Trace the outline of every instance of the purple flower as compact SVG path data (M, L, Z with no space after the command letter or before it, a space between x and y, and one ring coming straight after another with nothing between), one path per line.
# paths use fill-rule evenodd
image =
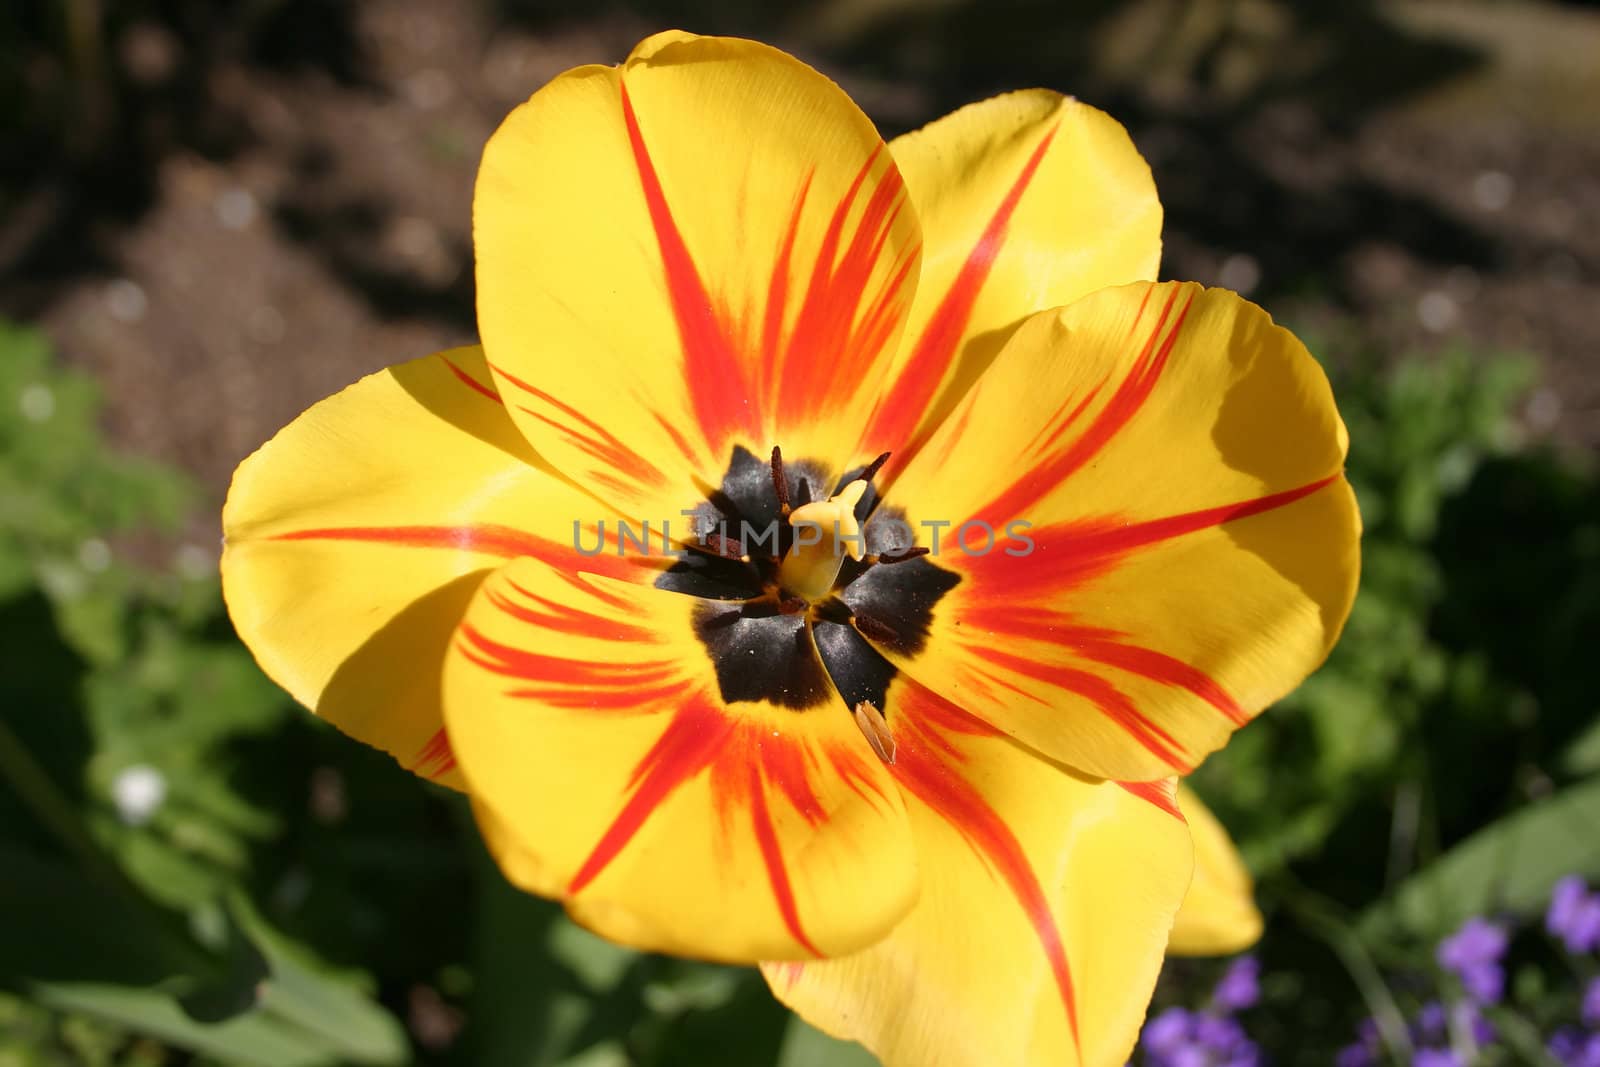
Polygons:
M1232 1013L1253 1007L1259 1000L1259 985L1260 963L1254 956L1244 956L1234 961L1221 978L1213 991L1212 1000L1214 1007L1223 1012Z
M1444 1048L1420 1048L1413 1054L1412 1067L1463 1067L1462 1061L1452 1050Z
M1584 993L1581 1009L1581 1017L1583 1022L1590 1027L1600 1028L1600 977L1591 980Z
M1211 1015L1199 1015L1196 1020L1194 1034L1199 1043L1216 1052L1227 1053L1248 1044L1249 1041L1239 1023L1231 1018Z
M1247 1040L1243 1045L1233 1050L1219 1062L1219 1067L1260 1067L1265 1062L1258 1045Z
M1457 932L1440 943L1436 953L1436 959L1440 966L1458 973L1470 966L1487 963L1498 963L1505 953L1508 937L1505 927L1479 917L1467 919Z
M1600 946L1600 896L1589 893L1583 879L1575 874L1559 880L1553 889L1545 920L1546 929L1553 935L1562 939L1569 953L1576 955L1589 952Z
M1259 1067L1261 1060L1260 1050L1232 1017L1208 1013L1192 1012L1173 1006L1148 1021L1141 1036L1141 1043L1148 1067Z
M1600 946L1600 895L1589 895L1577 905L1563 938L1569 952L1575 955L1590 952Z
M1551 1036L1546 1047L1551 1057L1567 1067L1600 1067L1600 1033L1586 1035L1578 1027L1568 1026L1559 1030Z
M1503 994L1505 977L1499 962L1505 953L1509 935L1503 926L1475 916L1466 921L1457 932L1440 943L1435 954L1439 965L1455 974L1461 981L1469 997L1481 1004L1497 1003Z
M1502 967L1494 962L1476 965L1463 969L1459 976L1468 995L1476 1003L1486 1005L1498 1003L1503 995L1505 983L1505 974Z
M1447 1015L1444 1005L1437 1001L1430 1001L1421 1007L1411 1027L1412 1038L1422 1042L1436 1041L1447 1037Z
M1371 1049L1363 1044L1357 1043L1345 1047L1339 1050L1335 1057L1335 1067L1375 1067L1377 1060Z
M1553 888L1545 920L1546 929L1553 936L1564 937L1580 904L1588 897L1587 887L1582 876L1574 874L1560 879Z
M1498 1032L1492 1023L1483 1016L1477 1005L1470 1002L1463 1002L1454 1006L1452 1010L1456 1025L1470 1032L1475 1043L1481 1046L1494 1043L1498 1037Z
M1189 1043L1192 1029L1190 1012L1180 1007L1173 1007L1164 1010L1145 1025L1139 1042L1151 1056L1160 1059L1170 1057L1178 1050Z
M1566 1026L1555 1031L1547 1041L1546 1049L1550 1056L1568 1067L1573 1067L1582 1051L1584 1040L1583 1032L1575 1026Z

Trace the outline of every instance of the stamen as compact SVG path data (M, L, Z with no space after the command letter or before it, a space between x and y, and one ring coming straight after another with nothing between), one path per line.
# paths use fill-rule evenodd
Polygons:
M771 470L774 489L781 516L787 517L791 509L789 494L780 447L774 446L771 456Z
M706 535L700 545L705 551L723 558L734 560L742 559L745 554L742 543L726 537L715 531Z
M894 765L897 746L885 717L872 702L863 700L855 705L853 712L856 723L872 749L885 764Z
M902 563L929 554L930 548L923 546L914 546L894 552L881 554L875 558L875 562L887 565Z
M891 456L890 452L886 451L877 457L867 466L859 477L863 480L870 482Z
M804 598L786 594L782 594L778 599L777 606L779 613L785 615L793 615L805 612L810 605Z
M900 634L887 624L873 617L859 615L855 615L852 620L857 631L869 639L883 643L894 644L900 640Z

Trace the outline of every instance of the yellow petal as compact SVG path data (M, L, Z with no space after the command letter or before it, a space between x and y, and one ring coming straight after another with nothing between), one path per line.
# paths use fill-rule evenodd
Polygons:
M532 560L512 561L483 584L454 640L444 676L448 730L486 837L507 876L524 889L562 900L576 919L609 938L641 948L733 961L810 957L851 951L880 938L909 907L916 892L916 867L898 791L818 668L794 685L821 686L822 701L801 711L755 699L726 702L695 627L695 613L727 610L726 625L742 626L737 605L717 605L649 584L653 561L605 555L591 561L607 574L577 574ZM810 641L796 617L796 640Z
M890 693L890 721L898 746L893 772L904 791L918 856L927 875L915 909L882 942L853 956L820 962L763 964L774 994L812 1024L837 1037L861 1042L889 1067L1007 1067L1011 1065L1107 1065L1127 1062L1159 970L1170 926L1191 874L1189 835L1159 785L1137 794L1114 783L1086 780L1045 762L934 694L902 677Z
M926 248L894 388L881 398L861 451L868 456L889 449L905 464L994 356L1012 328L1029 314L1070 303L1099 288L1155 278L1160 258L1162 213L1150 171L1120 124L1097 109L1045 89L1009 93L961 109L890 144L921 225Z
M935 608L932 631L920 655L886 649L906 670L1031 746L1088 774L1144 781L1186 771L1320 664L1338 636L1354 596L1359 562L1359 517L1342 469L1347 439L1324 374L1297 339L1237 295L1187 284L1138 284L1100 292L1026 322L887 495L917 523L950 523L923 542L939 551L932 560L962 578ZM896 620L874 618L862 632L879 642Z
M920 245L899 173L870 122L831 81L789 56L754 42L668 33L643 41L621 68L583 67L559 76L511 114L486 147L473 202L479 321L488 355L520 427L554 464L637 518L676 517L694 478L716 485L736 443L763 457L780 444L787 454L847 467L860 457L829 451L850 446L883 379L914 289Z
M1253 882L1225 828L1189 787L1180 784L1177 795L1179 805L1189 825L1194 844L1195 875L1175 921L1168 950L1170 954L1201 956L1238 954L1253 945L1261 936L1263 920L1253 898Z
M300 702L361 741L388 751L411 770L451 785L458 783L439 704L440 671L451 634L484 575L508 558L538 550L541 532L558 540L572 515L592 516L597 507L543 470L496 396L478 348L455 350L388 368L313 406L238 467L224 510L223 590L234 625L267 674ZM561 541L545 540L546 549L563 547Z

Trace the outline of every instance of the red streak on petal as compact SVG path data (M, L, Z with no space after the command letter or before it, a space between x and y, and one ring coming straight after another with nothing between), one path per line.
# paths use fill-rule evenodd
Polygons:
M456 646L465 658L485 671L526 684L506 690L508 696L538 700L550 706L641 713L656 710L664 699L682 692L682 675L676 665L666 660L614 661L581 659L537 653L495 640L468 622L460 625Z
M1251 718L1231 695L1208 673L1165 653L1112 639L1073 644L1074 651L1102 664L1165 685L1186 690L1215 708L1236 725L1244 725Z
M806 202L814 175L812 170L803 179L769 279L762 329L762 363L768 373L768 387L765 394L767 404L776 411L782 399L778 393L789 348L783 345L783 321L788 299L790 266Z
M1340 472L1302 486L1231 504L1135 522L1113 516L1069 520L1035 527L1027 531L1037 547L1031 554L1017 558L998 550L983 556L960 556L960 569L974 580L974 589L983 589L983 597L971 597L972 603L1037 601L1057 598L1113 570L1129 553L1172 539L1288 506L1339 480Z
M621 88L621 104L629 141L660 255L682 349L684 376L690 389L696 422L713 443L738 429L755 438L756 414L737 353L714 309L714 305L674 219L641 132L625 83Z
M775 737L761 724L734 719L700 694L678 707L660 738L636 766L627 784L631 795L566 889L576 895L602 873L665 800L681 785L708 772L712 804L723 817L723 832L735 832L728 813L745 807L779 915L796 943L815 955L822 955L804 930L772 808L772 797L781 795L809 826L819 825L827 816L810 776L811 755L807 743L787 735Z
M1182 287L1174 286L1156 324L1127 375L1084 432L1063 449L1025 468L1021 476L996 498L975 512L1002 523L1023 516L1034 505L1097 455L1134 417L1149 397L1166 365L1192 302L1192 296L1173 317L1171 312ZM1067 418L1069 422L1082 412L1086 401L1082 401ZM1173 323L1163 342L1159 339L1170 317Z
M1132 643L1121 632L1079 624L1070 613L1039 605L985 600L963 612L962 622L994 636L996 643L1010 646L1021 640L1044 641L1090 661L1165 685L1183 689L1210 704L1236 725L1244 725L1251 717L1211 675L1173 656Z
M667 479L660 471L593 419L528 382L511 374L497 365L490 364L492 370L507 382L523 392L560 412L568 422L523 405L518 405L519 410L543 422L564 435L568 441L611 470L624 475L638 486L666 484ZM576 422L586 429L578 430L571 422Z
M814 418L842 388L862 381L903 315L902 292L915 256L907 256L867 301L868 284L883 257L904 202L904 181L893 164L884 167L872 184L872 191L846 243L845 225L884 149L880 144L863 164L835 208L822 237L797 317L781 349L772 348L767 395L792 419ZM769 290L765 339L773 338L774 298L786 292L789 260L799 216L797 209L784 240Z
M834 745L827 748L826 753L829 763L844 784L859 796L877 806L879 801L887 799L868 767L854 751L843 746Z
M344 541L429 549L444 549L479 553L505 559L532 557L556 569L564 580L603 598L617 599L614 595L583 582L581 574L597 574L625 581L653 581L661 561L616 553L616 532L614 527L605 537L612 550L582 557L571 544L562 544L514 528L496 524L469 524L460 526L366 526L309 528L270 535L268 541ZM593 530L583 533L585 544L593 538Z
M504 404L497 392L479 381L446 357L440 356L444 363L459 380L480 394L497 403Z
M994 213L940 303L927 322L895 384L876 404L865 439L868 453L879 447L895 449L900 455L902 467L921 449L930 433L928 429L912 437L959 352L977 298L1005 242L1009 222L1047 152L1059 127L1053 127L1040 141Z
M445 729L441 726L418 752L409 769L430 779L435 779L455 768L456 761Z
M1148 305L1150 298L1156 287L1151 285L1146 287L1145 291L1133 321L1130 325L1127 337L1131 339L1137 331L1139 325L1142 321L1144 313Z
M658 424L673 442L682 458L692 464L696 462L697 453L691 446L687 438L678 428L673 425L658 411L652 412Z
M794 895L769 809L761 769L753 763L748 766L748 796L752 824L779 912L789 933L797 943L817 957L822 955L805 933L801 925ZM807 820L813 822L821 817L819 810L814 818L807 813ZM781 776L778 781L781 788L785 783Z
M522 622L565 633L586 635L606 640L654 643L657 635L650 628L613 619L607 619L578 607L549 600L509 582L529 603L519 605L498 589L488 588L487 599L502 612Z
M1028 918L1051 969L1076 1047L1081 1051L1075 994L1062 937L1046 894L1018 839L1005 821L960 772L961 756L941 734L994 735L993 729L931 691L906 681L902 682L902 710L897 761L890 769L902 785L950 823L993 872L999 874Z
M1092 672L1068 665L1043 663L1025 656L986 646L967 646L967 651L1004 669L1042 683L1049 687L1073 693L1092 703L1098 710L1150 752L1180 773L1192 771L1192 763L1182 755L1180 742L1146 715L1112 682ZM1028 696L1042 705L1052 706L1054 702L1046 695L1028 692Z
M759 732L754 738L759 754L759 763L766 779L778 788L794 809L811 826L820 825L826 814L812 784L809 746L797 743L789 737L760 736Z
M1165 779L1156 781L1142 782L1117 782L1119 786L1131 794L1144 800L1181 821L1186 821L1176 802L1176 779Z
M804 973L805 965L803 961L766 962L763 966L769 973L775 974L786 990L792 989L795 984Z
M578 894L599 876L664 801L680 786L701 773L712 763L733 730L733 720L710 705L699 695L677 709L663 734L635 768L629 784L631 796L567 886L567 894Z
M1041 546L1047 537L1053 546L1062 550L1064 554L1091 561L1114 559L1132 551L1181 536L1275 510L1296 502L1337 481L1341 474L1336 473L1305 485L1241 502L1132 523L1106 519L1062 523L1029 532ZM1038 559L1037 553L1028 559Z
M461 550L506 558L547 555L551 543L523 531L496 524L471 524L462 526L427 526L423 525L338 527L309 528L272 535L267 540L284 541L346 541L393 545L408 547Z

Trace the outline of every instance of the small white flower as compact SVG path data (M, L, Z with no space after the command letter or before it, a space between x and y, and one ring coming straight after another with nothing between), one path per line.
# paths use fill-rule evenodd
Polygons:
M126 768L119 772L113 781L111 789L112 799L122 820L132 826L142 825L149 820L165 801L167 790L167 783L161 772L155 768L145 764L137 764Z
M112 552L106 542L98 538L90 538L80 544L78 554L78 562L87 571L97 573L105 571L112 561Z
M40 384L32 384L22 390L19 399L19 407L24 417L33 422L43 422L49 420L54 413L56 405L53 391L47 386Z

